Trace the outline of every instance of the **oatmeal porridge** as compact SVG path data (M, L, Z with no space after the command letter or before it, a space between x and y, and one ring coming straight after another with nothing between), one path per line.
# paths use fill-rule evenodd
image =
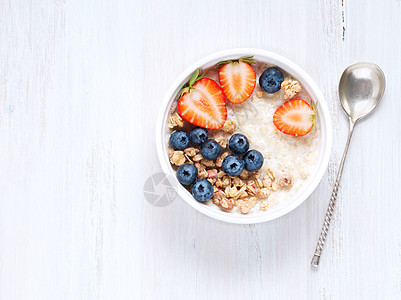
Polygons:
M169 156L172 167L176 170L177 179L192 193L195 201L199 201L212 208L232 213L245 214L263 213L278 204L287 200L303 186L314 168L318 159L320 144L319 122L315 112L313 100L302 87L302 82L276 67L246 57L222 62L204 71L195 69L193 76L171 107L168 123Z

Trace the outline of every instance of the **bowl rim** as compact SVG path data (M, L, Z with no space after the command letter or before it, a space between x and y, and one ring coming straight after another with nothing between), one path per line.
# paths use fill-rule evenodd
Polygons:
M171 85L164 97L161 104L158 114L156 129L156 146L159 159L163 172L169 175L167 177L171 184L176 187L177 194L188 204L198 211L208 216L221 221L237 224L255 224L270 221L278 218L292 211L306 201L319 184L327 168L331 152L332 136L332 126L331 119L328 107L324 97L320 89L312 78L300 67L290 60L280 55L270 51L254 48L234 48L213 53L199 60L184 70ZM170 108L168 104L172 98L176 96L177 90L183 86L190 76L196 69L205 65L216 59L223 60L227 56L241 56L250 55L265 57L269 63L276 65L275 62L279 62L278 66L291 74L296 74L296 78L309 88L309 94L312 90L315 95L314 101L318 103L319 117L322 126L321 131L321 150L323 147L323 153L320 153L320 163L315 166L316 173L312 176L308 177L309 184L303 190L302 188L290 198L288 204L270 213L244 216L243 215L217 211L195 200L185 188L179 184L175 176L174 170L171 166L163 143L165 143L166 116Z

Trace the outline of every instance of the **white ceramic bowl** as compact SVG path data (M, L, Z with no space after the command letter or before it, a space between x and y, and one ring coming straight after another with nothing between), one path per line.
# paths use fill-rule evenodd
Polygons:
M213 218L230 223L247 224L259 223L275 219L290 212L306 200L318 185L327 167L331 150L332 130L331 120L326 102L319 88L309 75L297 65L288 59L274 53L260 49L246 48L240 48L223 51L212 54L202 59L186 69L175 81L170 88L162 101L158 117L156 132L156 142L159 159L164 172L169 175L168 178L177 189L179 196L183 199L191 206L202 213ZM194 71L198 68L205 69L223 60L252 55L257 60L262 61L279 67L300 81L313 100L318 103L317 108L317 114L320 124L320 129L321 147L317 164L304 185L289 199L278 204L265 212L255 215L244 215L216 210L195 200L191 194L180 184L176 178L175 173L169 162L168 153L168 146L167 123L170 107L180 91L182 87L190 78Z

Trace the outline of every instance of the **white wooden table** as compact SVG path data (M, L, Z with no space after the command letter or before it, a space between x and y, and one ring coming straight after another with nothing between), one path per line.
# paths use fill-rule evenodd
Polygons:
M401 299L401 204L400 189L401 167L401 96L401 0L371 1L361 0L315 1L155 1L38 1L2 0L0 4L0 299L369 299ZM210 53L232 47L254 47L274 51L295 61L317 81L328 102L334 126L333 149L328 170L316 191L302 206L282 218L265 224L244 226L221 223L200 214L178 198L168 207L157 208L146 202L143 195L143 186L148 176L161 171L155 148L155 117L162 97L175 78L190 64ZM318 236L346 139L347 123L339 103L337 89L339 77L346 66L357 61L372 61L381 66L387 76L387 88L382 103L374 114L356 128L344 173L335 217L319 269L314 271L309 264Z

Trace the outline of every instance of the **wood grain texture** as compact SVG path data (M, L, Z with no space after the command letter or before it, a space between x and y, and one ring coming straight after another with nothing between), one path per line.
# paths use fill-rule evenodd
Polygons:
M399 179L401 175L401 136L399 90L401 79L401 5L399 0L377 1L350 0L326 1L242 1L238 0L202 1L123 1L20 1L2 0L0 4L0 299L352 299L401 299L401 203ZM328 102L333 122L333 149L327 173L316 190L302 206L278 220L258 225L232 225L219 222L202 215L177 198L170 206L160 208L152 206L143 199L143 186L148 176L161 171L156 152L154 137L156 115L161 99L173 81L188 65L210 53L232 47L252 47L270 50L286 56L304 68L319 84ZM345 167L336 212L319 270L310 269L309 263L316 244L346 138L347 124L338 100L338 81L344 68L355 61L372 61L381 66L387 76L387 88L383 101L375 113L356 127Z

